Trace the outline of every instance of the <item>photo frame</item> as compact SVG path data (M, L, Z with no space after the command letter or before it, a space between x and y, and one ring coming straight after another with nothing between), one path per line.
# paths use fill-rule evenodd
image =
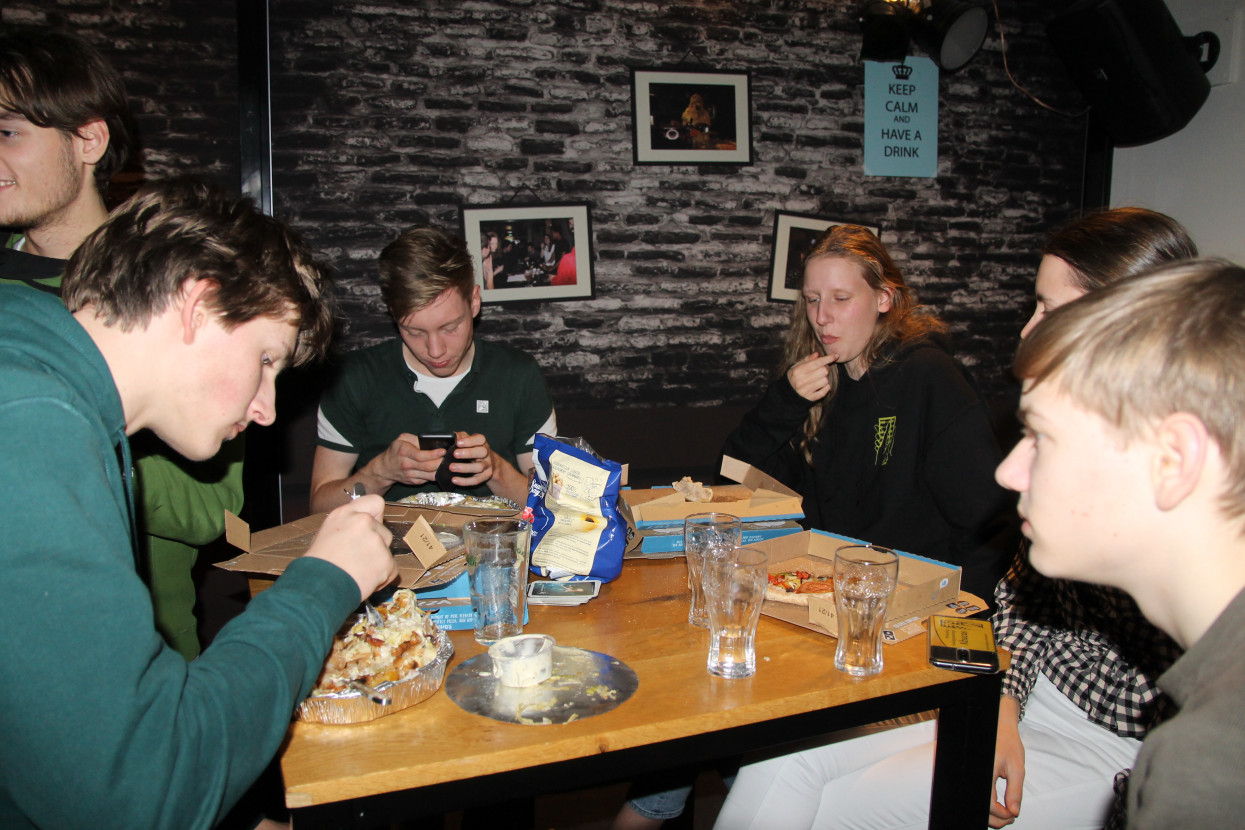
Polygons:
M746 73L669 70L642 70L632 69L633 134L634 158L635 164L728 164L747 165L752 163L750 76Z
M589 205L585 203L558 203L554 204L501 204L460 208L463 236L471 253L482 300L486 303L593 299L594 293L591 222Z
M784 302L793 303L798 299L800 282L802 278L804 257L817 238L825 229L835 225L858 224L879 235L879 228L862 223L838 221L815 216L778 211L775 215L774 234L768 300L772 302Z

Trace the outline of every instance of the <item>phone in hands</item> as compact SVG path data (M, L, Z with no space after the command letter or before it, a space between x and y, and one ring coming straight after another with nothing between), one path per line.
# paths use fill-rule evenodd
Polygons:
M449 465L454 462L453 451L456 445L456 434L451 433L443 434L417 434L420 450L446 449L446 453L443 457L435 475L435 483L444 491L452 490L455 486L451 480L454 473L450 470Z

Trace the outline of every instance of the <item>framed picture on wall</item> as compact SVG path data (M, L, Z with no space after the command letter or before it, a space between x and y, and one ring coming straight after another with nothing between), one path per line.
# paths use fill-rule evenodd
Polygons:
M636 164L752 164L750 81L748 73L665 70L632 70L634 160Z
M587 203L466 206L460 208L463 233L473 260L484 303L501 302L590 299L594 296L592 265L590 211Z
M848 224L859 224L877 235L879 228L861 223L836 221L813 216L778 211L775 215L774 236L768 297L769 301L794 303L797 299L803 274L804 259L812 245L825 229L835 225Z

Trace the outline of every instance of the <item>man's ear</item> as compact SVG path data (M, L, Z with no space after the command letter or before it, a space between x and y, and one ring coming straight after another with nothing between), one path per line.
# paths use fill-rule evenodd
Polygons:
M185 345L192 345L196 336L212 317L213 312L209 304L215 286L211 280L190 277L183 282L182 289L175 302L182 330L182 340Z
M477 283L472 289L471 299L470 303L472 319L476 318L480 312L481 304L481 292L480 287Z
M92 164L98 163L107 149L110 139L110 132L106 122L102 120L94 120L82 125L74 131L74 136L80 157L85 163Z
M1156 451L1151 465L1156 507L1165 511L1176 508L1196 489L1201 480L1211 448L1212 440L1203 421L1190 413L1178 412L1164 418L1156 428L1154 438Z

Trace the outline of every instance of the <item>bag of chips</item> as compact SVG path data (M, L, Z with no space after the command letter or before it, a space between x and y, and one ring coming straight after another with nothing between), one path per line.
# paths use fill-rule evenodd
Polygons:
M532 524L531 570L539 575L555 579L573 581L588 579L611 581L621 572L628 528L617 507L622 468L619 463L602 459L580 438L554 438L538 433L534 448L534 471L527 502Z

